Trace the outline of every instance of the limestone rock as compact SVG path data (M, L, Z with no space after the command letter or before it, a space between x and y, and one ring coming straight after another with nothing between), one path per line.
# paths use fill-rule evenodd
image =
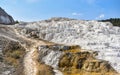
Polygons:
M70 20L72 19L67 20L59 18L53 18L52 20L51 18L49 22L43 21L28 23L22 27L30 30L32 29L37 31L36 35L38 35L37 37L41 39L57 43L63 44L78 45L83 49L97 51L99 51L97 58L105 60L110 62L113 67L119 72L120 72L120 62L119 58L120 52L120 27L113 26L111 23L107 22L90 21L80 20ZM26 33L28 34L23 34L25 35L32 34L30 33ZM32 37L31 35L30 37ZM114 62L113 60L114 58Z
M53 67L53 68L57 69L61 69L59 70L65 75L75 75L80 74L87 75L89 74L84 74L86 73L90 73L89 75L92 75L92 73L96 73L93 75L102 75L103 72L105 74L103 75L108 75L106 74L112 75L113 72L113 75L116 74L117 74L117 73L107 61L96 59L95 57L97 53L95 50L95 52L93 51L86 51L81 49L80 47L76 46L70 46L60 45L56 44L58 45L44 45L39 47L39 59L41 62ZM65 73L67 74L64 74Z

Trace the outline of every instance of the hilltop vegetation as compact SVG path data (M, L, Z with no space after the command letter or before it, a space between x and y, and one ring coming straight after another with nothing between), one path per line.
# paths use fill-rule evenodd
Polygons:
M119 26L120 28L120 18L109 18L111 19L101 20L103 22L110 22L115 26Z

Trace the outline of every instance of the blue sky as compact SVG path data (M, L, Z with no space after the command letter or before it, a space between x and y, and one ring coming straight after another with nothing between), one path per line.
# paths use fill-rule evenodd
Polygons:
M13 16L15 20L28 21L39 21L37 20L47 19L53 17L66 17L78 19L92 20L99 19L105 19L109 18L120 17L120 0L1 0L0 3L0 7L1 7L8 13Z

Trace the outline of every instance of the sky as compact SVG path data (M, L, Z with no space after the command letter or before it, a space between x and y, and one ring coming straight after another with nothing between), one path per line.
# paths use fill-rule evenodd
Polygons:
M64 17L77 19L86 20L96 20L101 19L116 18L120 18L120 0L0 0L0 7L1 7L16 20L21 21L37 21L47 19L53 17Z

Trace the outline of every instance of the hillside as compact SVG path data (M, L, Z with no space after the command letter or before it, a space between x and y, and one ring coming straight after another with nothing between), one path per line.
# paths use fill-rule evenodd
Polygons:
M44 41L46 40L41 40L37 38L29 37L29 38L19 34L19 29L20 27L15 26L11 25L13 26L0 25L0 35L1 51L1 55L2 60L0 62L1 63L0 66L1 66L0 70L0 74L3 75L10 75L8 74L15 75L55 75L70 75L68 74L75 75L80 75L78 74L85 75L99 75L103 74L108 75L118 75L114 68L106 61L104 60L100 60L96 58L94 58L98 55L97 51L93 51L81 49L80 46L76 45L71 45L57 44L50 42Z
M120 44L119 41L120 40L119 36L120 32L120 28L112 25L110 22L102 22L92 21L74 20L60 20L58 17L56 22L53 17L49 22L43 21L28 23L25 25L15 25L22 28L19 29L21 35L23 35L27 37L32 37L40 39L42 39L53 42L63 44L74 45L78 45L83 49L97 51L99 51L99 56L98 54L97 58L107 60L105 61L109 61L112 66L118 71L120 71L119 62L120 62L119 59L120 54L119 51L120 47L119 49ZM112 60L113 58L114 60L114 61Z
M66 18L61 18L63 17L57 18L57 17L46 20L44 20L36 22L20 22L16 24L15 25L14 22L14 21L11 16L8 15L5 11L0 8L0 15L2 18L0 17L0 70L0 75L119 75L120 69L120 59L119 61L120 53L120 47L119 49L120 43L119 44L120 38L120 28L112 25L110 22L86 21L84 20L78 20ZM9 25L13 23L14 25Z

